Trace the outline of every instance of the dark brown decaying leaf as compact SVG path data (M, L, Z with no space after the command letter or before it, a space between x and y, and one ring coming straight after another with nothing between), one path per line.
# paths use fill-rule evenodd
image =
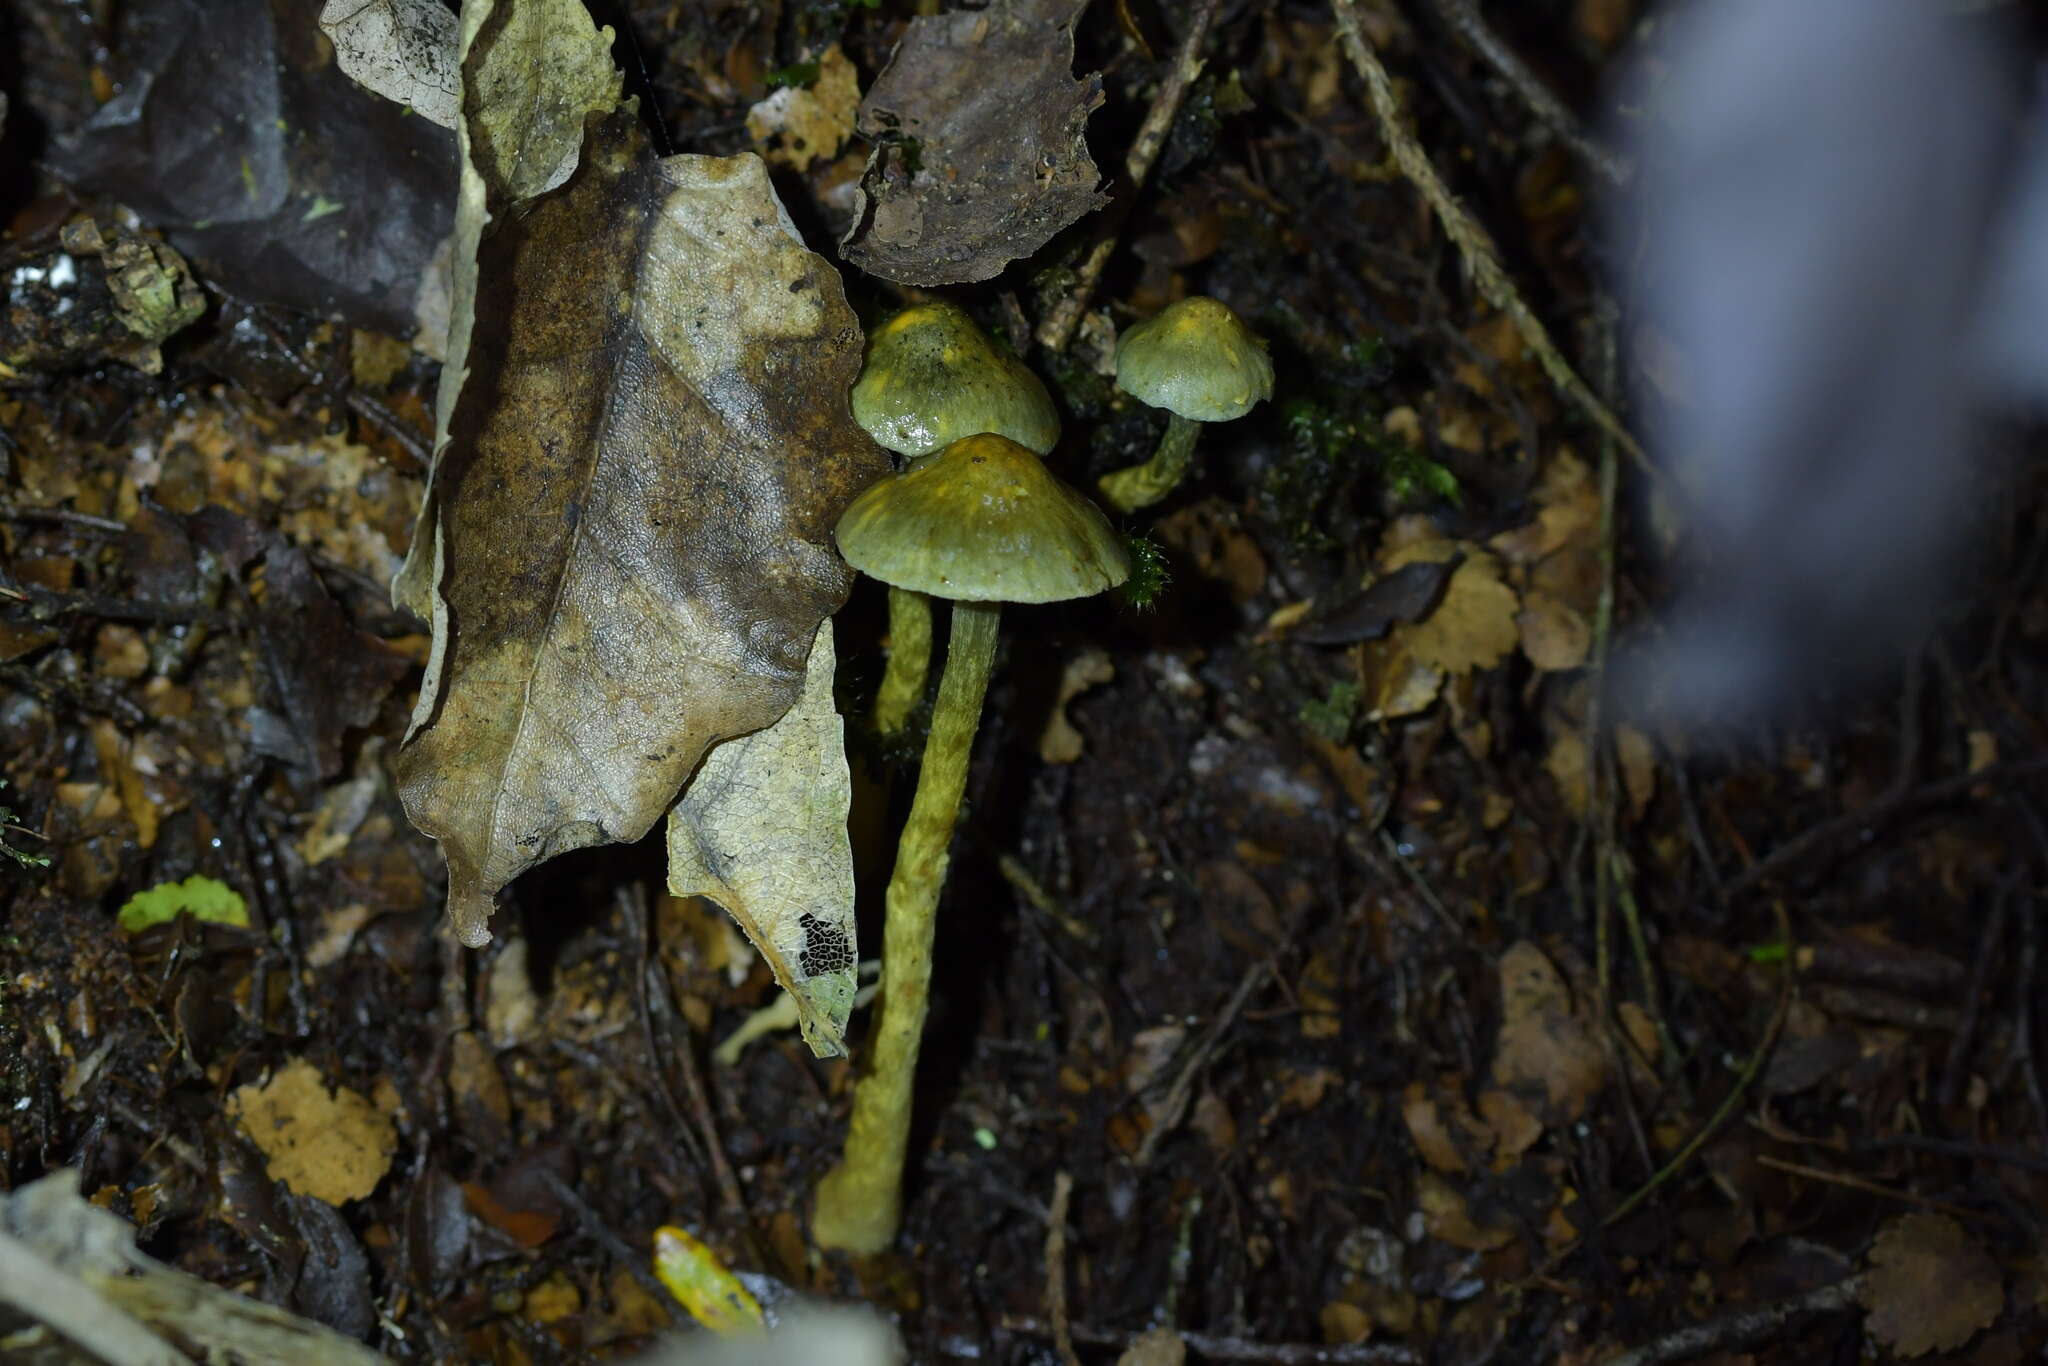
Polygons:
M831 547L831 527L854 492L887 469L881 453L853 424L846 395L860 363L861 337L833 268L801 246L756 156L652 158L630 112L595 120L575 175L482 243L466 379L435 476L444 669L432 716L399 757L400 790L414 823L441 841L450 869L449 913L466 943L483 943L494 893L525 869L572 848L640 837L666 809L710 743L772 724L795 700L818 622L842 602L851 576Z
M253 610L258 644L290 736L280 747L302 779L331 778L342 768L342 744L349 730L366 726L374 719L385 697L410 668L406 659L355 626L324 587L305 553L256 523L217 507L206 508L190 520L193 537L237 570L260 558L263 591Z
M919 286L984 280L1040 248L1058 232L1106 201L1083 135L1087 117L1103 101L1100 76L1072 77L1073 25L1086 0L1000 0L989 8L916 19L860 107L857 131L878 144L862 177L853 227L840 246L846 260L872 275Z
M1458 552L1445 562L1415 561L1376 579L1368 588L1324 602L1320 600L1292 634L1302 643L1335 645L1382 638L1395 623L1413 623L1427 617L1440 602L1452 574L1464 563L1464 554Z
M1936 1213L1911 1213L1894 1218L1877 1237L1869 1253L1870 1269L1861 1286L1860 1298L1868 1311L1867 1326L1872 1336L1905 1358L1960 1348L1981 1330L1990 1326L2004 1309L2004 1291L1998 1266L1952 1217Z

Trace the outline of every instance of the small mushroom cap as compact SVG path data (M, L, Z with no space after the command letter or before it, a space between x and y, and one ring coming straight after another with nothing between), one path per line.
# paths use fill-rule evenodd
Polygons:
M1122 583L1131 571L1126 548L1101 511L1082 494L1054 477L1032 451L1000 435L978 434L961 439L868 488L854 500L836 526L840 553L855 569L894 586L952 600L1039 603L1090 596Z
M945 302L930 302L906 308L876 330L868 340L862 372L850 395L855 419L881 446L914 458L935 451L962 437L987 432L1001 434L1042 454L1054 448L1060 433L1058 416L1044 384L1019 359L998 348L965 311Z
M1274 372L1264 344L1227 305L1208 297L1191 297L1172 304L1153 317L1124 331L1117 344L1118 387L1144 402L1200 423L1236 420L1272 394Z

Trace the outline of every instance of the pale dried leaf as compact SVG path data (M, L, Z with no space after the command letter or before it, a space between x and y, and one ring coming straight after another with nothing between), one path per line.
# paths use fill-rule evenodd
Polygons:
M763 730L713 746L668 820L669 891L676 896L706 896L726 909L770 965L777 980L795 1001L802 1035L818 1057L842 1056L844 1031L856 990L854 878L847 820L852 795L841 720L832 703L835 656L830 621L819 627L798 700L781 719Z
M326 0L318 24L334 44L336 61L342 72L371 92L404 106L444 128L456 128L460 107L458 16L436 0Z
M756 156L651 158L633 115L624 111L592 125L592 140L568 184L507 219L481 246L468 365L434 477L440 591L432 599L440 679L431 667L419 728L398 756L400 792L417 826L441 841L450 869L449 913L465 942L482 944L496 891L527 868L575 847L639 838L670 805L709 744L771 725L797 699L816 625L843 601L851 575L831 548L831 528L853 493L887 469L883 455L853 423L847 400L862 344L835 270L802 247Z

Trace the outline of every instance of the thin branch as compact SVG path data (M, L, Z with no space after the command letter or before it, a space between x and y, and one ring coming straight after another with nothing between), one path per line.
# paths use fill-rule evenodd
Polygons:
M1066 1170L1060 1170L1055 1177L1050 1216L1044 1250L1045 1298L1055 1347L1063 1366L1081 1366L1074 1349L1066 1295L1066 1240L1068 1213L1072 1190L1072 1177Z
M1162 149L1189 86L1202 69L1200 51L1212 25L1220 0L1198 0L1189 18L1189 27L1128 153L1118 204L1099 226L1092 244L1078 269L1074 285L1041 322L1035 335L1038 342L1052 352L1064 352L1114 250L1122 229Z
M1634 172L1631 163L1589 135L1575 116L1507 43L1486 23L1475 0L1435 0L1440 14L1523 102L1542 125L1593 170L1616 185L1626 184Z
M1509 318L1550 379L1649 476L1675 495L1675 491L1614 413L1573 370L1507 274L1487 233L1453 197L1417 140L1406 126L1392 80L1361 32L1355 0L1330 0L1348 57L1360 75L1395 162L1423 196L1458 249L1483 299Z
M1689 1326L1603 1362L1600 1366L1668 1366L1719 1352L1739 1352L1777 1340L1800 1327L1809 1319L1856 1308L1863 1278L1853 1276L1793 1298L1735 1310L1708 1322Z
M1179 1335L1188 1351L1211 1360L1275 1363L1279 1366L1338 1366L1345 1363L1378 1363L1387 1366L1411 1366L1422 1359L1414 1349L1400 1344L1365 1343L1337 1345L1261 1342L1242 1338L1182 1330ZM1106 1330L1078 1324L1072 1328L1075 1341L1087 1344L1123 1348L1151 1330ZM1052 1336L1051 1325L1042 1320L1026 1317L1007 1317L1000 1321L1002 1331L1044 1338Z

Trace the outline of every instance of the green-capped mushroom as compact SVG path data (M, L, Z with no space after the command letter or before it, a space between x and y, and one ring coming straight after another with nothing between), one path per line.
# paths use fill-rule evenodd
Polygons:
M1018 359L991 340L964 310L940 300L907 307L877 329L868 340L862 371L850 397L855 420L883 447L913 459L939 450L960 438L986 432L1005 436L1043 455L1057 443L1060 429L1056 410L1042 382ZM892 588L889 594L889 656L875 704L875 727L886 736L900 731L924 694L932 642L931 603L908 589Z
M1122 540L1085 496L1053 477L1032 451L1000 435L967 436L865 491L851 504L836 528L841 553L855 568L898 587L953 600L950 642L913 800L886 895L881 998L867 1072L857 1084L844 1156L820 1185L812 1232L821 1246L868 1254L885 1248L897 1233L915 1068L927 1008L935 916L974 738L994 656L1002 602L1043 603L1092 595L1124 582L1130 566Z
M1060 431L1057 413L1043 383L1017 357L998 347L964 310L941 300L914 305L896 314L869 337L861 373L850 395L854 418L878 443L898 454L913 458L935 452L963 437L993 431L1043 455L1056 445Z
M1272 394L1274 373L1264 343L1227 305L1206 296L1183 299L1124 332L1117 344L1117 386L1139 400L1169 412L1168 429L1149 461L1110 473L1098 485L1106 500L1119 512L1129 512L1159 502L1180 482L1190 461L1201 424L1235 420Z

